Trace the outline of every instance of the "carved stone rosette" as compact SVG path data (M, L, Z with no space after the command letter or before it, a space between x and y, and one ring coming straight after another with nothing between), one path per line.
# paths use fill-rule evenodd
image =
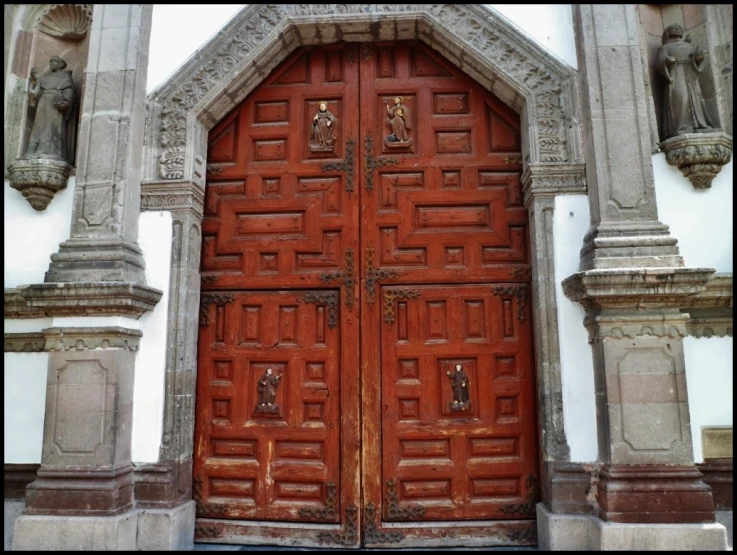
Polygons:
M722 166L730 162L732 151L732 138L724 132L715 132L713 133L695 133L676 136L663 141L659 146L665 154L668 164L678 167L684 176L688 178L696 189L710 189L713 180L720 171Z
M35 210L40 211L45 210L57 192L66 188L69 176L72 170L72 166L62 161L47 159L19 159L8 166L11 187L21 192Z

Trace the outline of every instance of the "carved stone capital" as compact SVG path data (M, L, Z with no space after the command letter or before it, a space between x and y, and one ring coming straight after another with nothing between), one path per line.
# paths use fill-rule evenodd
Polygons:
M529 203L530 199L535 196L552 196L562 194L585 194L587 190L584 164L529 164L525 169L522 175L523 192L525 205Z
M189 181L170 182L146 182L141 185L141 211L189 211L192 215L201 220L203 216L204 192L197 183Z
M55 193L67 187L68 179L73 167L65 162L57 160L39 158L37 159L19 159L8 166L11 187L21 192L35 210L40 211L44 210L54 197Z
M142 334L140 330L130 329L117 326L112 327L92 328L65 328L57 327L44 329L42 333L45 338L45 351L55 351L113 349L120 349L134 351L138 350Z
M684 176L688 178L696 189L707 189L711 187L712 181L720 171L722 166L730 162L732 151L732 137L722 132L712 133L693 133L676 136L663 141L660 145L661 150L665 153L668 164L678 167Z
M148 311L153 310L163 294L160 290L136 283L124 282L82 282L78 283L48 283L31 285L23 289L20 295L27 300L29 306L42 309L46 316L122 316L138 318Z
M632 269L591 270L574 274L562 282L564 292L570 299L581 303L589 310L597 312L605 308L629 309L664 308L679 308L686 298L704 290L714 270L710 268L644 268Z
M44 349L45 339L43 334L39 332L33 333L5 333L5 337L4 352L42 352Z

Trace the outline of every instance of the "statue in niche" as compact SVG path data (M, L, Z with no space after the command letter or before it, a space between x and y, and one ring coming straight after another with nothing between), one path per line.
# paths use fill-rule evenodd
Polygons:
M385 144L398 143L403 144L394 146L409 146L412 141L408 133L412 129L410 109L404 103L402 97L394 97L394 103L391 107L386 101L385 103L387 114L387 124L392 132L386 139Z
M313 118L310 137L309 150L312 152L333 152L336 139L335 134L335 128L336 118L328 109L327 102L321 101L318 106L318 110Z
M666 79L663 103L663 139L689 133L706 132L714 132L714 127L708 114L699 81L699 74L704 68L706 53L700 46L694 47L688 37L683 38L683 28L677 24L672 24L663 31L662 44L657 53L656 68Z
M74 161L74 147L76 140L75 94L71 70L65 70L67 62L58 56L51 56L49 63L49 70L39 77L37 68L32 68L28 87L29 105L36 108L30 137L24 159L47 159L65 162L71 165Z
M258 382L258 400L254 411L255 413L272 414L278 415L280 410L279 405L275 403L276 397L276 389L282 377L281 375L274 375L272 368L267 368L261 377Z
M471 406L468 389L469 383L468 377L460 364L457 364L453 372L447 371L446 373L451 380L451 386L453 390L453 400L450 408L452 412L457 412L470 410Z

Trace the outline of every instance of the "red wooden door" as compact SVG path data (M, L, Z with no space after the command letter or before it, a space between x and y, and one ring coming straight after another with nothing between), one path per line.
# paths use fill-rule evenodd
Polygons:
M519 116L458 70L420 43L382 43L299 49L210 133L202 258L202 306L199 345L195 466L195 490L199 516L301 522L343 522L352 505L365 512L361 519L446 521L533 518L537 471L533 365L529 299L530 259L526 209L522 206Z

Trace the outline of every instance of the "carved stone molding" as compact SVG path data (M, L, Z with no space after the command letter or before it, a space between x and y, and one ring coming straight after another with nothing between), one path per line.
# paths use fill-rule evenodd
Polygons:
M562 194L586 194L587 190L585 170L585 164L570 163L572 164L528 164L523 173L521 179L523 186L524 204L528 204L532 196L552 196Z
M45 316L111 316L115 315L138 318L148 311L153 310L163 294L160 290L139 284L127 282L81 282L77 283L53 283L35 284L22 289L21 296L26 299L28 306L42 310Z
M721 170L721 167L729 163L732 153L732 137L722 132L696 133L681 135L667 139L660 144L661 150L665 153L668 164L678 167L681 172L692 184L694 188L703 190L710 188L713 180Z
M22 319L45 318L46 314L43 309L35 307L29 306L28 301L21 293L26 288L9 288L4 290L4 319Z
M80 4L54 4L45 8L38 23L38 29L42 32L60 39L73 41L82 39L87 35L92 18L91 5Z
M33 333L5 333L5 341L4 352L43 352L46 340L43 334L44 333L37 332Z
M141 184L141 211L189 211L194 216L200 219L203 217L204 197L204 190L194 182L146 182Z
M688 334L695 337L700 338L733 336L733 276L730 272L722 274L715 274L707 284L704 290L692 296L686 298L680 307L681 312L688 314L689 318L687 325Z
M299 45L328 44L338 37L348 42L419 39L427 43L517 111L524 111L530 124L525 158L530 163L580 162L580 135L576 90L576 72L555 59L491 10L481 5L414 5L394 4L372 5L315 5L281 4L277 5L251 5L245 8L183 68L149 97L149 129L146 171L149 179L181 180L193 179L193 162L204 155L199 139L202 124L208 130L243 99L265 75Z
M66 188L69 176L73 168L65 162L56 160L44 159L19 159L8 166L11 187L21 192L35 210L44 211L57 192Z
M120 349L134 351L139 349L142 331L115 326L111 327L91 328L65 328L57 327L44 329L42 333L45 338L44 351L67 351L71 350L84 351L103 349Z

